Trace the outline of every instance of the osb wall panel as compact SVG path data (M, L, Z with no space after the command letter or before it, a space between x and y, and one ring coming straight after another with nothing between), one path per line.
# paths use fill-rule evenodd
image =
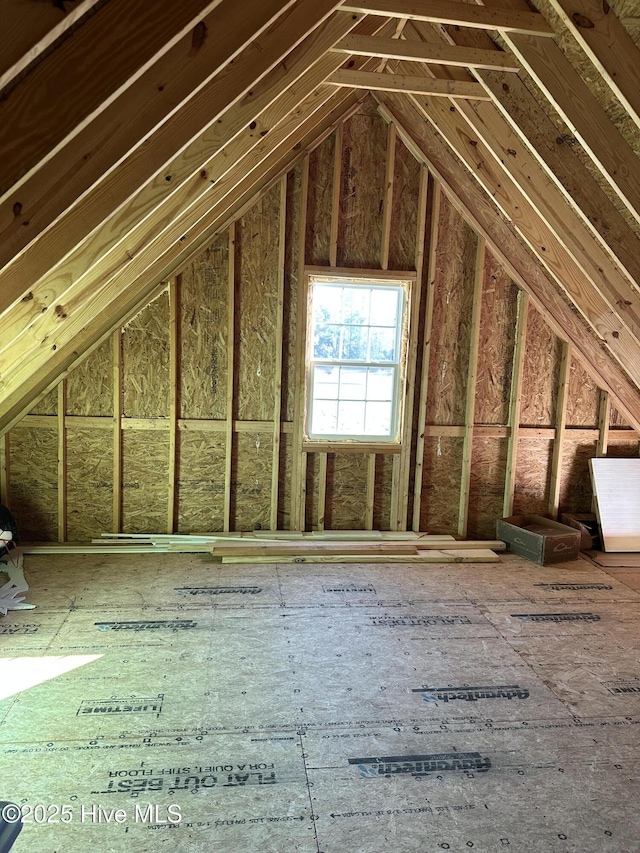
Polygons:
M482 295L475 404L475 423L480 424L507 424L508 420L517 309L517 288L491 252L487 250L485 258Z
M67 379L67 405L66 414L76 416L113 416L113 340L109 338L75 369L70 373Z
M67 430L67 458L73 462L68 466L67 485L67 537L69 541L87 541L102 532L111 530L113 519L113 445L110 431L74 428Z
M338 238L338 266L380 269L380 262L387 139L387 126L378 113L374 102L366 102L365 107L346 122L344 126L341 178L342 182Z
M531 304L529 308L522 383L521 425L541 427L550 427L555 425L555 414L561 352L561 343L545 323L540 313Z
M473 440L468 517L468 538L496 538L496 519L502 517L508 443L505 439L477 439Z
M236 378L236 403L237 417L242 420L270 420L273 416L275 391L274 354L278 344L276 336L277 311L279 210L280 200L278 184L252 207L238 223L236 231L236 299L235 306L236 328L235 362Z
M466 387L469 363L470 327L472 308L475 258L477 239L475 233L464 221L444 195L441 202L439 225L439 236L436 252L436 266L430 365L429 370L429 391L427 400L426 423L442 425L464 425Z
M392 475L393 471L393 456L388 454L378 454L376 460L374 503L373 528L380 530L386 530L390 528L391 512Z
M48 393L45 397L31 408L30 414L41 415L53 415L57 414L57 389L55 388Z
M327 494L326 527L333 529L361 529L365 528L367 470L368 458L366 454L344 453L342 454L329 454L327 470Z
M530 513L543 515L547 513L548 507L550 483L550 474L553 446L553 441L544 439L522 439L518 439L517 453L516 478L514 500L514 514L521 514Z
M183 270L181 278L179 320L180 352L180 387L179 391L180 413L183 418L208 419L224 419L226 414L227 350L228 327L228 237L226 232L217 238L213 245L204 251Z
M566 415L566 422L567 426L594 428L598 426L600 393L596 383L589 376L579 363L572 358L570 366L570 371Z
M432 533L456 533L458 523L459 501L462 466L463 440L458 438L440 437L427 437L425 441L423 478L421 500L421 517L420 530Z
M396 143L389 251L389 269L415 270L418 209L420 181L420 165L399 138Z
M169 297L166 290L132 319L123 330L122 339L123 367L123 411L125 416L138 418L165 417L169 415Z
M591 512L592 488L588 460L596 456L596 442L582 442L575 440L566 439L563 443L563 453L560 484L559 507L559 512Z
M610 427L615 428L624 428L629 427L629 423L623 416L616 408L613 403L610 408Z
M123 531L129 533L152 532L165 532L167 527L168 499L169 433L154 431L124 430L122 438L122 521Z
M24 423L10 433L10 465L11 477L10 486L11 508L16 520L21 538L25 541L48 541L57 539L57 467L57 429L27 428Z
M285 434L281 436L279 466L279 478L278 511L277 527L282 530L286 530L290 529L291 517L291 496L292 462L293 457L292 444L292 436Z
M639 442L637 441L620 441L612 442L608 445L607 456L615 458L628 457L637 457L639 454Z
M181 533L210 532L222 530L224 522L225 462L225 434L187 430L180 430L179 435L179 443L177 485L177 530Z
M295 354L297 321L299 252L299 235L301 211L301 165L287 175L287 193L285 239L285 262L283 336L282 412L282 418L292 422L294 411L295 383Z
M240 531L269 528L273 445L272 437L266 433L254 434L241 433L235 436L233 463L231 515L232 529Z
M334 157L336 138L334 133L311 153L309 159L309 186L307 212L306 243L306 263L313 265L328 265L330 261L330 244L332 221L332 204Z

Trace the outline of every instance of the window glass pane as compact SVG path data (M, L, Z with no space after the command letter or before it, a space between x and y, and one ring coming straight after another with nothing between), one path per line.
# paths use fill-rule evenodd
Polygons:
M367 361L368 328L361 326L344 326L342 339L341 358L345 360L363 361Z
M386 436L390 435L391 430L392 412L392 406L391 402L366 402L366 411L365 424L363 434L368 435L382 435Z
M316 324L314 330L313 357L318 359L323 358L332 359L336 359L340 357L340 335L341 325Z
M315 323L340 323L342 318L341 315L341 300L342 288L333 286L324 285L316 283L313 290L313 318Z
M392 368L368 368L367 400L384 401L391 401L393 397L393 387L395 375L395 370Z
M340 401L338 405L338 432L341 434L363 434L364 430L365 402Z
M371 325L388 326L395 326L397 321L400 291L396 290L372 289L371 296L370 321Z
M364 400L366 396L367 382L367 367L340 367L340 389L339 396L341 400Z
M395 361L396 355L396 332L395 328L381 327L372 327L370 330L370 359L373 361Z
M337 430L337 415L338 403L323 400L313 402L311 431L316 434L336 434Z
M340 370L338 367L329 365L316 365L314 372L314 382L313 391L314 399L322 399L337 400L338 396L339 382L339 374Z
M369 309L370 289L363 287L344 287L343 291L342 310L342 322L349 324L366 324L369 320Z

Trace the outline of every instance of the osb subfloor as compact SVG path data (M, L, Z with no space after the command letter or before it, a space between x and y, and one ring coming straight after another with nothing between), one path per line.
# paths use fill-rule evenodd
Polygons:
M86 853L90 851L202 851L296 853L437 853L441 850L569 853L638 853L640 831L640 571L598 568L584 560L545 569L509 555L496 565L414 566L319 565L221 566L200 555L79 556L27 557L28 598L37 608L0 617L0 655L5 664L0 689L9 690L11 658L28 658L79 656L65 675L42 667L39 684L0 702L0 797L23 804L31 818L14 847L15 853ZM56 823L55 806L64 806L71 823Z

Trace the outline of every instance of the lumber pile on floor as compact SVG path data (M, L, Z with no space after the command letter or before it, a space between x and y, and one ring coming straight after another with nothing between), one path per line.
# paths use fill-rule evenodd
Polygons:
M207 553L219 558L224 563L326 563L393 563L498 562L496 551L505 549L502 541L457 541L453 536L391 531L359 531L289 532L255 531L248 533L158 534L116 534L106 533L89 544L29 544L24 549L27 554L86 553Z

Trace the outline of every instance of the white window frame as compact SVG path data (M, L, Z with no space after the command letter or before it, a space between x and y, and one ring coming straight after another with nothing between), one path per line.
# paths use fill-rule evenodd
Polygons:
M307 319L305 361L304 418L303 442L307 449L313 450L315 446L338 445L344 449L357 449L362 446L379 446L382 451L393 452L400 449L403 426L409 327L412 310L412 298L416 277L416 272L341 269L322 267L307 267L305 271L307 290ZM336 360L317 360L313 358L313 286L316 282L347 286L360 285L367 287L398 287L402 292L399 334L399 354L397 362L360 362ZM350 366L396 367L396 372L393 393L393 427L389 436L375 435L311 434L314 366L325 363Z

